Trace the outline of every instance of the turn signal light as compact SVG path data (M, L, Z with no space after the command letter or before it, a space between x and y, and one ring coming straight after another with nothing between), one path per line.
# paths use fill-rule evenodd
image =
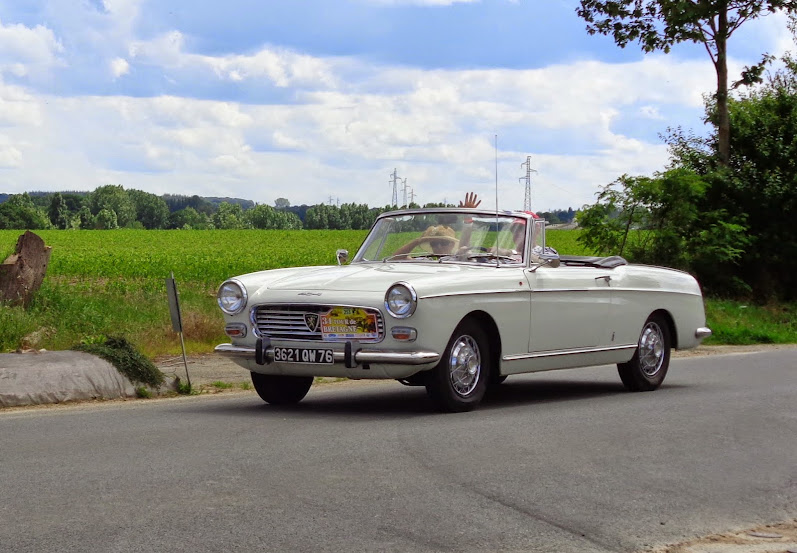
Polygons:
M417 337L417 333L416 329L408 327L391 327L391 333L393 338L400 341L406 341L410 342L415 341Z
M230 323L225 326L225 333L231 338L242 338L246 337L247 333L247 329L245 325L241 323Z

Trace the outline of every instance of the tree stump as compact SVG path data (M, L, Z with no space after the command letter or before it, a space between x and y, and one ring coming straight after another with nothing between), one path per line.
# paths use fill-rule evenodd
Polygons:
M40 287L44 278L50 258L52 248L45 245L44 241L37 235L27 230L17 241L16 253L9 256L0 267L0 302L8 302L12 305L22 305L27 307L34 294Z

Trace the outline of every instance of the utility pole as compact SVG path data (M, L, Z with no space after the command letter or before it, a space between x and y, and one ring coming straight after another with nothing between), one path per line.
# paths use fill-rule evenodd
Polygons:
M411 186L410 189L410 204L414 203L415 199L415 193L413 188ZM408 205L409 207L409 204Z
M531 174L532 172L536 173L536 170L532 170L530 162L531 156L527 156L526 162L522 163L520 167L526 167L526 176L518 178L521 182L525 181L524 211L531 211Z
M392 201L391 206L398 206L398 181L400 180L397 174L397 169L394 168L394 172L390 175L392 179L388 182L392 185Z
M403 202L403 206L406 207L408 206L407 199L407 180L405 177L402 181Z

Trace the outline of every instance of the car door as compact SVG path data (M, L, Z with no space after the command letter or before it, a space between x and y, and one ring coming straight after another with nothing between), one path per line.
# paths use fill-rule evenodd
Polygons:
M546 266L525 270L531 291L529 352L535 353L598 347L609 343L611 339L611 325L609 320L611 304L610 270L592 267L561 265L557 267Z

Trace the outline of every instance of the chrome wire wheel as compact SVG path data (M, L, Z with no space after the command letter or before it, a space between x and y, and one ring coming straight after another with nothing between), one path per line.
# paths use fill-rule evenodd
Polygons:
M618 371L625 388L631 391L651 391L657 389L662 383L668 371L671 347L671 331L667 320L662 313L653 313L647 319L641 330L637 347L632 358L628 362L618 363Z
M640 370L648 377L654 377L661 369L663 365L665 356L664 334L660 326L655 322L651 321L646 324L640 336L638 350L639 356Z
M467 334L458 338L452 346L448 362L448 374L453 391L460 397L468 397L476 388L481 377L481 370L482 366L479 346L476 340Z

